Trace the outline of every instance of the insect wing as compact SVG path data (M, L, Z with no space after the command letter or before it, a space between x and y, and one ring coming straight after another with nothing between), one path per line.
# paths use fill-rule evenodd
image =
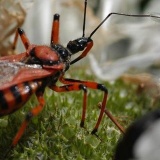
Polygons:
M23 63L19 62L14 62L14 63L6 61L0 61L0 90L2 90L13 85L14 85L27 81L38 79L48 76L52 74L53 74L53 70L49 70L41 69L43 68L39 65L27 65Z
M20 69L24 67L24 65L20 65L20 63L10 63L7 61L0 61L0 86L4 85L4 83L9 83L17 73Z
M0 57L0 61L5 61L3 60L10 62L19 62L23 60L27 55L27 53L25 52L20 54L14 55L12 55Z

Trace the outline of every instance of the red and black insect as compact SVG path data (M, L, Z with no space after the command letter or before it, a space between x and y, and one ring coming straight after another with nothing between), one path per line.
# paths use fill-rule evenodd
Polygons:
M14 47L15 47L19 35L21 39L26 50L25 52L18 55L13 55L0 58L0 116L4 116L14 112L24 105L26 103L33 93L36 95L39 103L39 105L35 107L28 113L27 113L26 117L17 133L12 142L11 147L12 149L16 145L23 134L27 126L32 118L40 113L45 105L45 101L43 97L44 91L47 86L54 91L58 92L62 92L77 91L82 90L84 94L83 97L83 102L82 115L80 125L83 128L86 115L87 99L87 88L97 89L103 92L104 94L100 108L100 113L97 121L91 133L94 134L96 133L101 122L104 113L106 113L123 133L123 130L116 122L109 112L105 109L107 100L108 92L107 88L103 85L95 82L70 79L64 78L64 74L70 67L72 65L86 56L89 52L93 45L93 42L91 38L97 30L110 16L114 14L119 15L141 17L156 17L158 16L144 15L131 15L116 13L110 13L97 27L90 35L89 37L85 37L85 26L86 14L87 0L85 0L84 20L83 25L83 33L82 37L75 40L71 41L67 44L67 47L63 47L59 42L59 15L57 14L54 15L50 45L51 46L39 45L31 44L28 39L23 30L19 28L17 30L14 42ZM71 56L79 52L82 51L81 55L71 61ZM56 85L57 80L61 82L66 85L60 86Z

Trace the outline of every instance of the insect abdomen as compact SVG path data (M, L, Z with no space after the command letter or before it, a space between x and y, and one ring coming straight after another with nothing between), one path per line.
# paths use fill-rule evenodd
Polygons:
M11 113L17 110L29 99L31 95L37 91L41 85L43 83L40 81L29 81L31 82L26 82L12 86L3 90L0 90L0 116L3 116Z

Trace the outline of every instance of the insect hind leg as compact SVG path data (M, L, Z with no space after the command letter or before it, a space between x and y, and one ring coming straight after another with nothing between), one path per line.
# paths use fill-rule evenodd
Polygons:
M29 112L27 114L25 119L21 125L17 133L13 139L12 143L10 147L6 153L4 157L5 159L9 153L17 144L24 133L24 132L28 125L30 121L33 117L38 115L42 110L44 106L45 102L43 96L43 94L39 93L41 94L36 94L39 104L39 105L35 107Z

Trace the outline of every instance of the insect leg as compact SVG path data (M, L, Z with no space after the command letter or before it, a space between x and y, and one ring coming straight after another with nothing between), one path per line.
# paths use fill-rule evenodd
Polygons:
M121 132L122 133L124 134L125 132L125 130L118 122L106 108L104 112L105 112L105 113L111 120L118 128ZM98 105L99 110L100 109L101 109L102 104L100 102Z
M103 91L104 91L104 97L102 103L101 111L100 112L99 117L95 126L92 132L92 134L95 134L97 131L100 123L102 119L106 104L108 92L104 85L99 84L95 82L83 81L71 79L66 79L62 77L61 77L60 81L65 84L69 84L68 85L59 87L57 88L53 87L53 91L54 90L58 92L71 91L80 90L80 87L81 85L89 88L95 89L99 89ZM83 106L82 117L81 122L82 127L84 124L86 109L86 102L84 101L86 101L87 98L86 99L84 97L83 101L84 100L83 104L85 103L85 105L85 106ZM86 94L86 98L87 96Z
M92 134L95 134L97 131L102 119L104 112L107 115L118 128L122 133L124 133L124 129L123 128L116 120L112 115L106 108L105 110L108 95L108 91L106 87L102 84L97 83L95 82L87 81L83 81L71 79L64 78L63 75L60 79L61 82L65 84L67 84L78 83L82 85L82 84L87 87L93 89L98 89L104 92L104 96L102 102L99 106L101 110L99 116L99 117L95 126L92 132Z
M71 65L83 58L88 54L91 49L93 45L93 42L90 38L90 40L87 44L86 48L85 49L82 53L82 54L72 61L71 61L70 65L71 63Z
M53 19L52 30L51 36L51 40L50 44L52 45L53 44L58 44L59 40L59 16L60 18L59 14L55 14Z
M29 40L25 34L25 32L20 28L18 28L16 32L13 44L13 47L11 48L15 49L18 39L18 34L20 36L23 44L26 50L27 50L30 44Z
M83 105L82 114L80 126L84 128L84 124L86 112L87 100L87 87L84 85L80 83L72 83L74 84L70 84L62 86L58 86L54 85L55 86L50 87L51 89L57 92L63 92L76 91L83 90L84 93L83 98Z
M29 112L28 113L26 116L26 117L19 129L17 133L12 142L11 147L12 148L14 148L15 147L22 136L26 128L30 121L33 117L38 115L42 110L44 106L45 102L43 96L43 94L41 93L37 93L39 94L36 94L39 104L39 105L34 108Z

